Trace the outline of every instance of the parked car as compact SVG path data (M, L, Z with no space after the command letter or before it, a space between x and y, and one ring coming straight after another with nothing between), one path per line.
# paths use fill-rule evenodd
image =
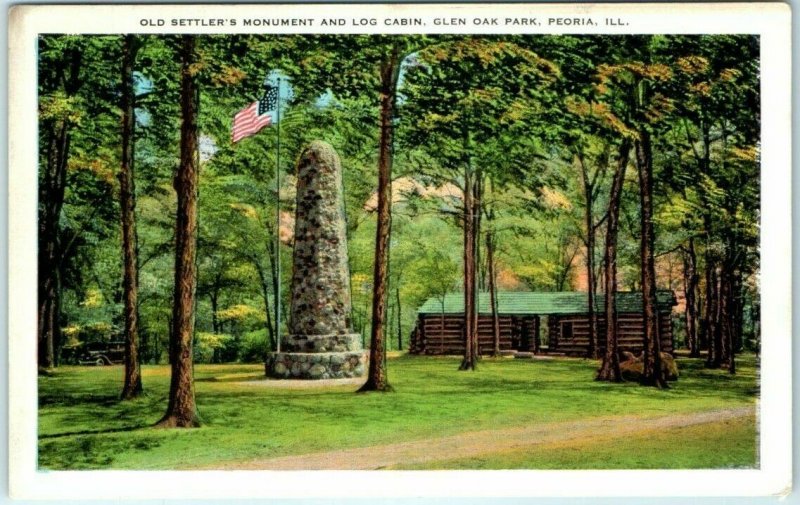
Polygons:
M78 360L79 364L84 365L94 365L101 366L106 365L119 364L124 362L125 346L125 341L113 341L111 342L95 342L86 344L83 350L79 355Z

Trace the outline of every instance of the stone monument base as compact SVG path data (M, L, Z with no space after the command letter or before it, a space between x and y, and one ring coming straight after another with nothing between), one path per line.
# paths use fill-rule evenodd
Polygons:
M287 336L282 343L282 352L270 353L265 364L265 371L267 376L286 379L331 379L361 377L365 375L368 361L368 354L362 348L360 334L343 334L311 335L296 334Z
M336 379L360 377L366 374L369 353L358 349L357 351L304 353L300 352L279 352L269 353L265 365L266 376L282 379L309 379L313 380L326 379Z

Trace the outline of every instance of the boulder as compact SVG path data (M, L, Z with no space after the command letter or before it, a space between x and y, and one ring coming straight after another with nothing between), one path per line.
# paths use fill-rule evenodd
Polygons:
M636 356L629 352L624 352L623 355L626 359L620 363L620 369L623 380L634 381L640 381L643 371L643 355ZM677 381L679 374L677 364L671 354L662 352L661 355L661 368L667 381Z

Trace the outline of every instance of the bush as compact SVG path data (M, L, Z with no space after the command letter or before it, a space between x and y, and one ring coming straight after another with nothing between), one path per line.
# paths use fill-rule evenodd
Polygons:
M245 363L261 363L265 361L266 353L271 350L266 333L266 329L260 329L243 334L239 344L238 361Z
M223 334L218 334L202 332L196 333L196 339L194 347L194 361L198 363L208 363L226 361L222 355L226 349L234 339L231 335Z

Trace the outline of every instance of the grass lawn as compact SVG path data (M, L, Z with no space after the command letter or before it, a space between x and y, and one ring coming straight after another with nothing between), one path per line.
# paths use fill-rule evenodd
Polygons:
M205 425L199 429L173 430L151 428L166 408L169 379L169 366L144 366L145 397L129 402L119 402L123 367L60 367L52 377L39 378L39 465L47 469L164 469L207 467L232 461L274 457L431 438L466 432L622 415L650 417L753 405L759 395L755 358L746 355L739 359L736 377L719 370L704 370L701 360L680 359L681 379L665 392L628 383L615 385L592 381L597 364L588 360L566 359L543 360L483 359L477 372L457 372L458 358L401 356L389 359L389 377L396 393L355 395L353 385L303 389L281 389L247 382L263 379L263 365L197 365L195 372L198 410ZM494 453L485 458L438 462L425 468L673 468L752 467L757 464L755 418L745 418L665 430L629 438L636 450L600 439L550 447L543 451Z
M755 415L741 418L699 425L648 431L626 437L622 440L599 437L595 440L544 444L533 450L502 451L485 456L459 459L446 459L424 464L394 466L392 469L434 470L439 469L488 469L497 470L520 469L678 469L749 468L754 466L757 456Z

